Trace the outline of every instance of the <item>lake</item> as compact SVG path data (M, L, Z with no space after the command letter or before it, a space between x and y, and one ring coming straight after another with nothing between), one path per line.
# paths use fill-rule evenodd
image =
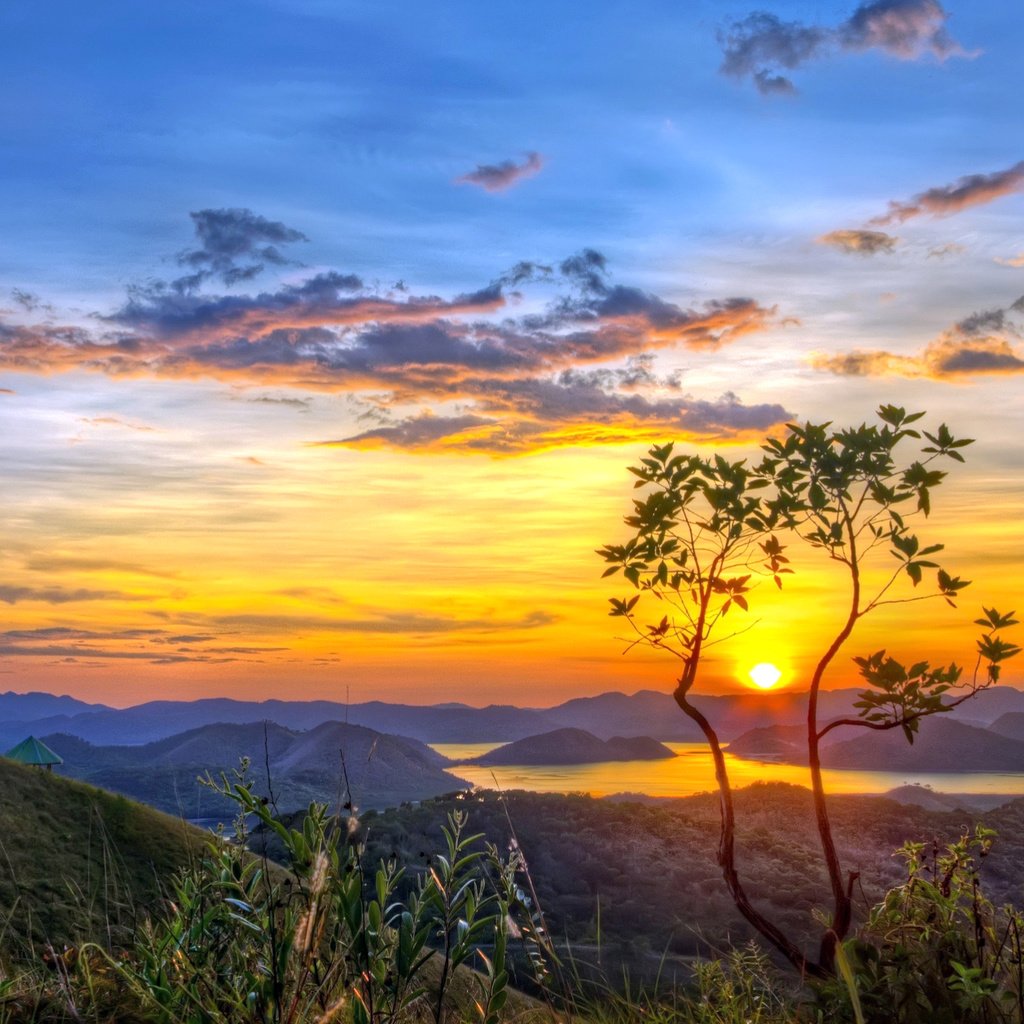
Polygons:
M585 792L600 796L622 793L636 793L659 797L681 797L716 789L713 760L703 743L665 743L678 757L656 761L608 762L582 765L478 767L460 764L451 771L479 788L522 789L538 792ZM824 770L825 785L830 793L882 793L905 784L918 784L947 793L1024 795L1024 773L918 773L844 770ZM809 785L806 767L741 759L725 754L731 781L735 788L758 782L782 782ZM431 748L457 762L484 754L501 744L491 743L458 744L434 743Z

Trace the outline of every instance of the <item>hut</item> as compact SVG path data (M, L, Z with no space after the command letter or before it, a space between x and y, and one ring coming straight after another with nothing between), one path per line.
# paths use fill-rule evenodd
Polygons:
M6 753L6 757L23 764L40 767L46 767L51 772L54 764L63 764L63 759L44 743L33 736L29 736Z

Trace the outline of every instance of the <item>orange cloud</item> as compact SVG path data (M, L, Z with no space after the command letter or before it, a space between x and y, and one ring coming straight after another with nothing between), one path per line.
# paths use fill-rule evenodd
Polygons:
M950 185L935 187L922 192L905 202L890 201L888 213L871 220L870 224L882 226L894 223L901 223L920 215L947 216L971 207L988 203L1005 196L1024 190L1024 161L1020 161L1006 169L988 174L973 174L962 177Z
M704 403L678 394L679 381L659 381L648 365L655 351L675 347L713 351L780 323L776 308L747 297L716 299L688 308L639 288L610 282L604 256L588 248L554 266L523 262L481 289L453 297L369 292L358 276L331 271L255 294L205 294L179 280L132 288L123 307L92 319L100 327L0 323L0 369L50 374L79 368L110 375L223 380L246 386L266 384L371 396L374 407L418 406L406 419L348 439L344 443L459 447L464 450L517 451L553 445L558 437L622 437L670 428L703 437L729 437L770 426L788 417L781 405L746 407L736 398ZM267 259L264 241L291 229L240 211L212 211L231 216L216 228L258 235L246 256ZM542 311L497 319L494 314L507 308L506 289L537 285L559 289ZM220 277L239 269L219 255L235 237L211 236L204 244L218 257L206 259ZM453 430L441 430L445 418L431 415L436 403L468 402ZM133 426L100 417L93 424Z

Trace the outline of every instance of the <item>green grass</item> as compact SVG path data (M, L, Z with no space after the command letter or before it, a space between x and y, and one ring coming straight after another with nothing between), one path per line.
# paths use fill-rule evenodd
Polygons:
M178 820L120 796L0 758L0 951L8 958L21 958L49 943L58 948L86 939L98 939L112 945L131 933L141 914L150 911L176 869L186 864L203 845L204 833Z

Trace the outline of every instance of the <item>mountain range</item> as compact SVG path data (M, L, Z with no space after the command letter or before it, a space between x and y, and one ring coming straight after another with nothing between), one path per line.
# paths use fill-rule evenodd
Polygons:
M561 728L581 728L604 740L617 736L650 736L660 741L699 742L703 739L695 724L680 711L669 694L644 689L631 695L615 692L573 699L549 708L523 708L508 704L478 708L463 704L411 705L376 701L352 704L329 701L270 700L261 702L214 698L192 701L155 701L120 709L44 694L0 694L0 750L8 749L29 734L66 733L99 745L144 744L209 724L271 722L289 729L311 729L328 721L338 721L429 743L509 742ZM693 702L716 725L723 741L733 740L750 729L801 723L805 714L805 693L785 691L694 697ZM979 694L949 717L969 725L987 726L1006 715L1024 712L1024 691L999 685ZM823 691L818 706L821 721L851 713L858 689Z

